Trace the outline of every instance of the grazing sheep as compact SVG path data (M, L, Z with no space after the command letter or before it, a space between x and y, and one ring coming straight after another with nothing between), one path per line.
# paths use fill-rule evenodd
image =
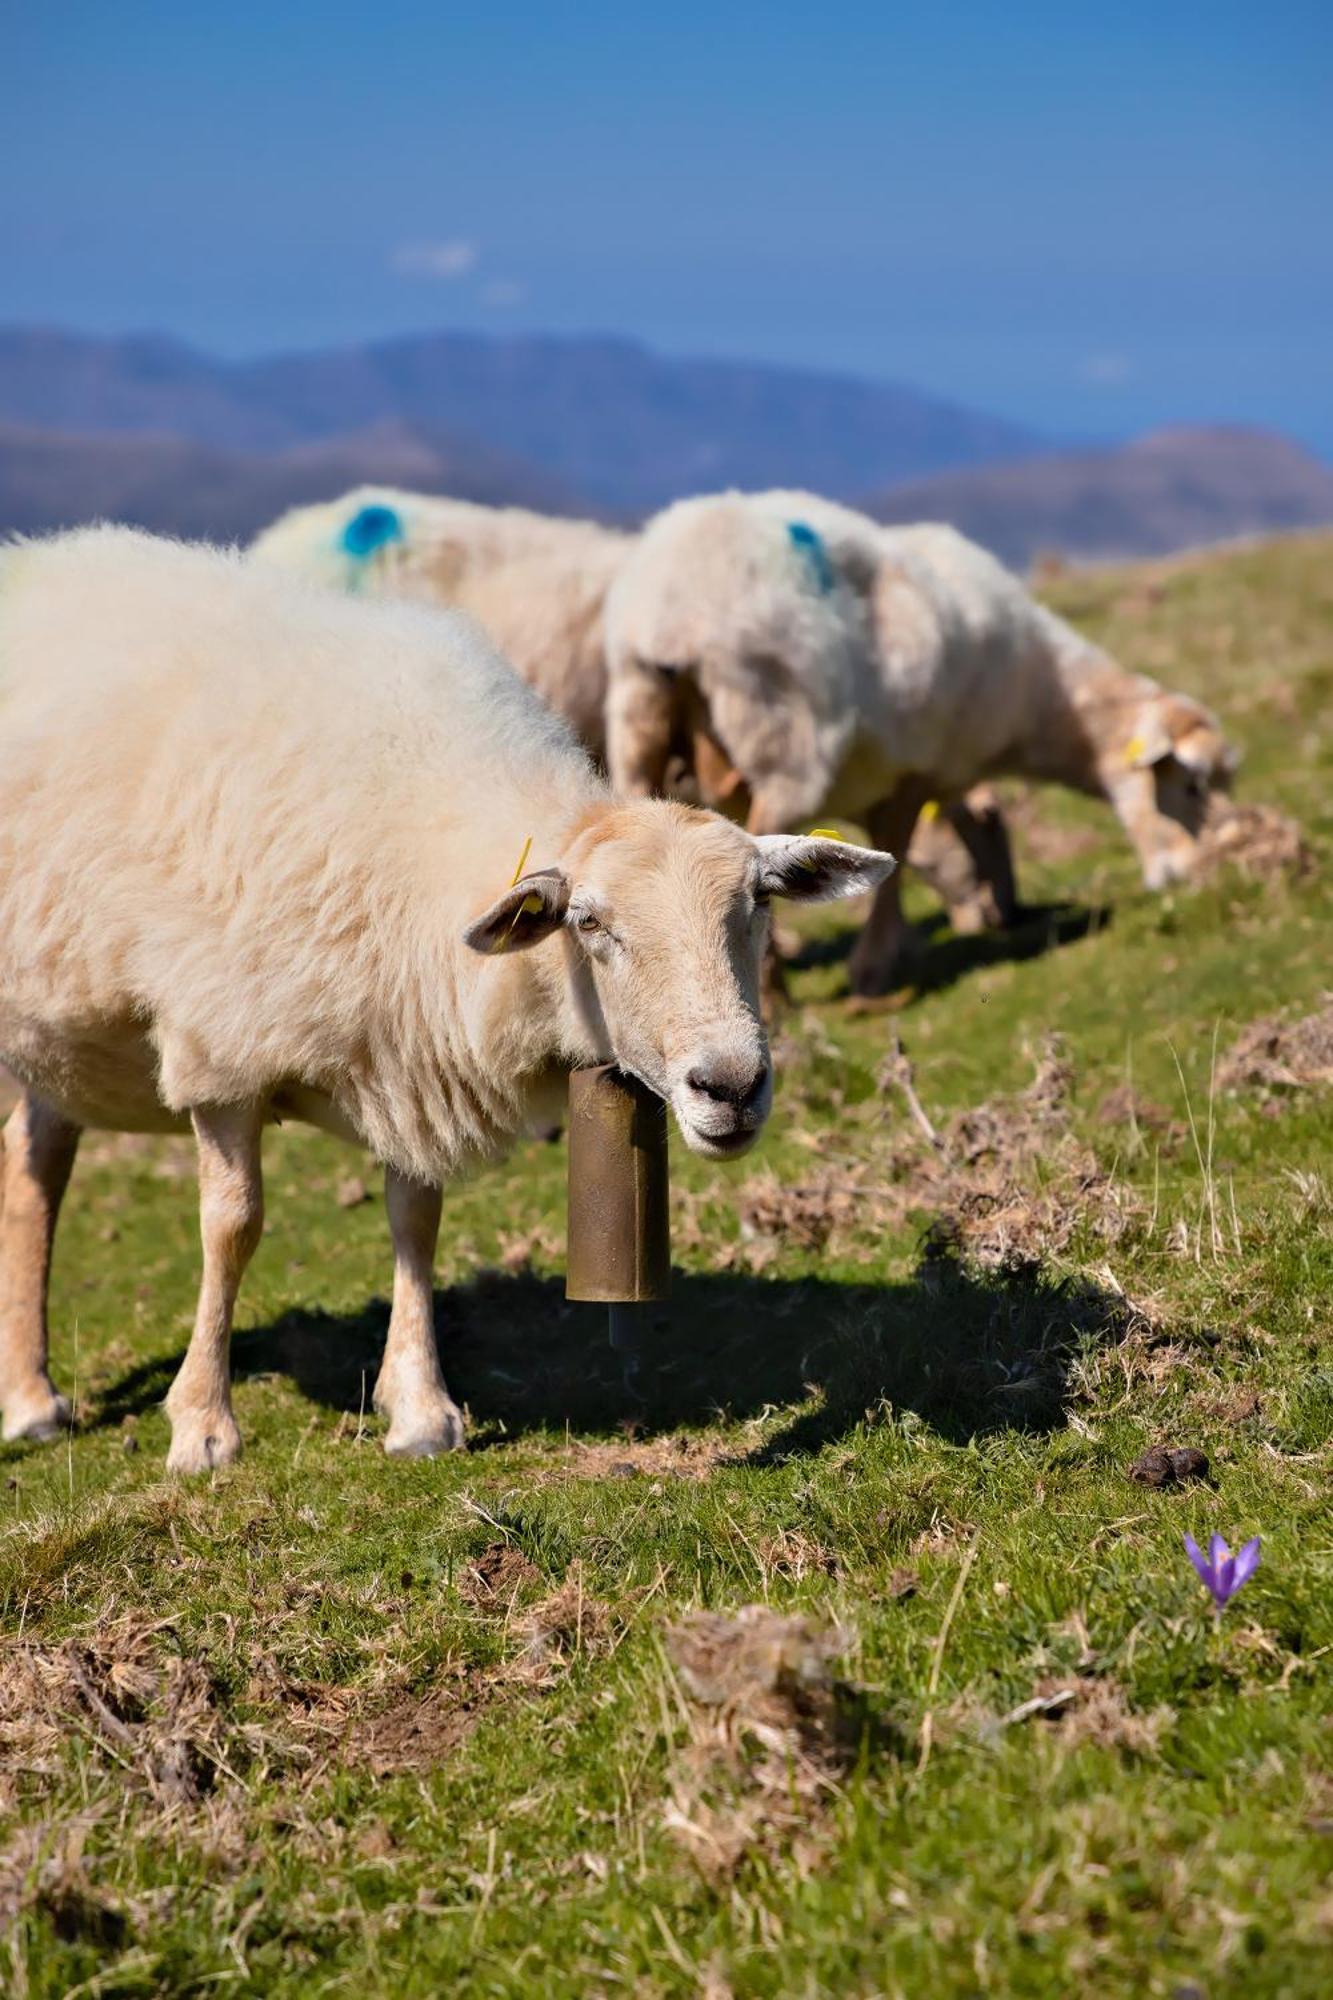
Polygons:
M750 831L763 832L829 816L867 825L876 844L906 852L923 805L941 800L965 838L972 818L976 858L993 872L1008 868L1007 843L958 806L978 781L1001 773L1060 783L1109 801L1137 850L1150 888L1187 874L1210 791L1228 784L1236 760L1215 719L1200 704L1129 673L1036 601L996 560L946 526L889 529L806 493L751 495L730 494L678 503L651 522L621 568L607 600L608 756L613 782L631 794L658 788L684 713L720 781L700 786L706 797L748 795ZM883 887L851 961L854 989L873 994L891 986L904 936L897 879Z
M605 658L601 618L606 592L631 543L630 535L589 522L375 487L362 487L329 504L300 507L284 515L255 541L250 552L256 560L289 568L353 593L404 597L468 611L553 710L566 718L594 757L604 757Z
M25 1087L6 1132L0 1234L0 1392L6 1437L48 1435L69 1416L47 1373L46 1281L56 1217L82 1126L196 1132L204 1270L194 1334L169 1396L172 1468L192 1472L229 1461L241 1443L230 1407L227 1353L234 1297L261 1230L260 1136L265 1121L295 1117L371 1146L383 1162L395 1257L392 1315L376 1395L392 1452L426 1453L460 1444L463 1423L441 1376L432 1328L431 1279L443 1178L551 1116L570 1066L614 1059L670 1101L687 1144L709 1158L733 1157L751 1144L769 1112L772 1079L756 991L770 893L817 900L878 884L890 857L824 839L754 839L718 816L663 802L616 803L570 735L466 619L413 606L348 601L233 555L100 528L0 552L0 1055Z
M604 763L607 679L602 619L606 593L633 543L631 536L593 524L385 488L361 487L333 502L293 509L254 542L251 554L356 594L402 596L468 610L553 709L568 720L595 759ZM1003 823L992 794L944 804L937 819L918 827L910 862L941 896L956 929L974 929L1006 922L1013 913L1012 875ZM699 713L690 715L688 682L676 689L682 712L671 722L672 746L656 790L687 802L711 804L743 820L750 800Z

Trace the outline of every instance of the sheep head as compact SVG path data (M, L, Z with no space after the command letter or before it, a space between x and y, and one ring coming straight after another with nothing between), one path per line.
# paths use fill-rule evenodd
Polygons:
M580 827L556 865L522 875L463 935L474 951L493 955L563 941L567 986L586 1059L614 1061L670 1103L686 1144L708 1158L730 1158L748 1149L766 1121L772 1099L771 1067L759 1002L761 963L769 940L769 900L777 895L813 903L875 888L895 867L892 856L830 838L778 835L754 838L716 814L660 800L602 806Z
M1130 715L1125 741L1116 743L1105 765L1107 791L1138 852L1147 885L1154 890L1186 878L1192 870L1199 836L1215 793L1228 791L1240 758L1227 741L1216 718L1199 703L1183 695L1153 689Z

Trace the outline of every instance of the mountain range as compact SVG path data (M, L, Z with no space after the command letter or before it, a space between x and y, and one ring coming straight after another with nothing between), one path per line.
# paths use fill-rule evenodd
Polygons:
M626 515L649 511L684 492L729 485L768 486L787 481L842 495L955 467L1017 457L1042 442L1021 427L896 386L819 373L727 361L666 359L631 341L605 338L497 337L443 333L257 360L221 360L156 335L101 340L54 329L0 328L0 423L77 435L153 432L232 452L272 454L384 429L494 454L537 468L594 508Z
M865 506L883 519L948 518L1016 564L1043 550L1091 556L1148 553L1240 534L1333 521L1333 472L1287 439L1257 431L1202 429L1157 434L1116 450L1061 450L1024 427L895 384L745 362L669 359L629 341L599 337L494 337L446 332L257 360L220 359L158 334L100 338L54 328L0 327L0 531L39 531L100 517L187 535L245 539L283 508L369 480L489 501L633 521L682 493L726 487L802 486Z
M1192 427L1153 432L1119 449L1038 454L1015 462L969 469L899 484L862 501L868 512L885 521L947 520L1016 567L1025 567L1045 551L1088 560L1158 555L1215 541L1333 523L1333 470L1288 438L1261 430L1233 427Z

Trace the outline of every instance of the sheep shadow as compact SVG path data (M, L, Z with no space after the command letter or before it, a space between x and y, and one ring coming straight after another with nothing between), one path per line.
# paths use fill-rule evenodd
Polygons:
M646 1436L791 1406L792 1421L764 1447L764 1458L814 1452L846 1435L870 1409L910 1411L955 1444L998 1430L1046 1431L1061 1426L1072 1364L1089 1344L1120 1340L1130 1323L1124 1299L1086 1279L1058 1279L1032 1265L978 1274L932 1244L909 1279L885 1284L843 1282L823 1276L786 1279L740 1273L676 1274L671 1302L643 1310L642 1344L633 1376L608 1341L606 1308L566 1302L561 1279L531 1272L483 1272L473 1281L437 1294L437 1333L450 1390L470 1410L472 1450L553 1428L604 1434L621 1428ZM236 1378L287 1377L314 1403L354 1414L368 1409L388 1323L388 1303L377 1297L353 1314L301 1308L235 1336L232 1359ZM161 1399L179 1357L132 1369L102 1399L97 1422L111 1425Z
M918 997L944 990L973 973L1001 964L1032 960L1093 935L1110 926L1114 912L1107 906L1054 903L1021 905L1012 923L1003 929L972 934L953 933L941 912L914 922L918 946L898 997L909 992ZM788 962L789 968L798 971L835 966L849 960L858 933L851 929L807 940Z

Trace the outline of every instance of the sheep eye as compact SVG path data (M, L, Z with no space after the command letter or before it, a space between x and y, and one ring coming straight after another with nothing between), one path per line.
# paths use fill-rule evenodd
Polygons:
M590 912L583 912L577 919L577 929L584 934L594 934L603 928L597 917Z

